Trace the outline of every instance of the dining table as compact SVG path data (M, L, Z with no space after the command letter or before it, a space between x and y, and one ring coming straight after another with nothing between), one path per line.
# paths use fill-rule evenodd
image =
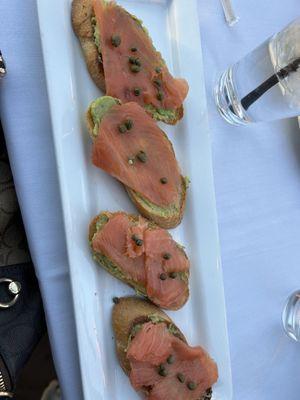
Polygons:
M213 160L214 179L231 359L233 399L252 400L298 400L300 391L299 367L300 346L285 335L280 319L287 296L300 287L300 131L296 118L237 127L230 125L220 117L215 105L213 93L216 82L222 72L299 15L299 0L232 1L239 20L233 27L226 24L220 0L198 0L198 11L202 48L193 49L203 54L204 72L206 91ZM37 12L36 0L0 0L0 48L7 64L7 75L0 82L0 113L15 184L31 254L42 295L55 366L64 400L82 400L83 396L69 270L58 178ZM195 131L194 135L201 135L201 131Z

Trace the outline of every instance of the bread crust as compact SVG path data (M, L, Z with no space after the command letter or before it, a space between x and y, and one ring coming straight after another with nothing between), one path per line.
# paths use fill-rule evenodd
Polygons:
M73 0L71 12L71 17L73 29L79 40L81 45L87 67L92 79L99 89L105 92L105 79L103 65L101 61L100 63L98 49L94 41L94 34L92 22L91 20L94 15L94 12L92 4L92 0Z

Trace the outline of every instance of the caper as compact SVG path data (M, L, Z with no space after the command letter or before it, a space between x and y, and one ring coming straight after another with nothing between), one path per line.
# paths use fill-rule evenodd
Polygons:
M133 89L133 92L135 96L140 96L141 92L140 88L137 87Z
M169 253L164 253L163 256L164 259L167 260L171 259L171 254Z
M125 133L127 130L127 128L125 124L120 124L118 127L119 132L121 133Z
M130 69L133 73L137 73L140 72L141 68L139 65L132 65L131 64Z
M133 125L133 121L131 119L127 119L124 123L125 126L127 130L128 130L132 129Z
M113 35L111 38L111 42L114 47L116 47L120 46L121 42L121 39L119 35Z
M147 159L147 155L144 151L140 151L137 155L138 156L136 156L139 161L143 163L146 163Z
M187 386L189 390L195 390L197 386L195 382L191 381L187 383Z

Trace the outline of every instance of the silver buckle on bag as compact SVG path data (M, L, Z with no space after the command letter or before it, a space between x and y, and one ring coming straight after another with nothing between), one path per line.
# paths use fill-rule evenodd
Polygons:
M0 309L6 309L11 307L16 304L17 300L18 300L21 290L21 284L18 282L8 278L0 278L0 284L6 284L9 293L14 296L11 301L4 303L0 301Z

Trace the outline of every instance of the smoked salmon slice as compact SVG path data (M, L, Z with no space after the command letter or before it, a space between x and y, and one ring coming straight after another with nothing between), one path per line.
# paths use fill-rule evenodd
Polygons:
M103 117L99 126L99 132L93 143L92 158L93 163L120 181L131 189L141 194L147 199L156 205L163 207L178 203L178 197L181 192L182 180L179 167L171 143L157 125L138 104L132 102L125 104L112 106Z
M163 119L163 114L176 113L181 106L188 93L188 83L183 79L175 79L170 73L160 53L157 52L147 31L139 20L113 1L107 2L103 0L93 0L93 6L99 32L100 49L105 78L106 94L119 99L124 103L133 101L144 107L153 117L153 112L158 111L158 119ZM177 119L183 116L178 114Z
M93 237L92 244L93 250L106 256L115 264L119 267L121 272L127 279L131 279L142 284L146 284L146 277L144 265L144 256L143 254L133 259L127 256L127 233L130 227L129 221L127 217L124 213L116 213L113 218L110 218L102 230Z
M145 251L147 256L145 260L146 280L147 293L149 298L155 303L164 308L166 307L176 308L180 307L180 302L182 298L186 297L187 291L187 279L184 274L189 268L189 262L179 245L173 241L168 232L162 229L150 230L145 232ZM162 249L165 250L162 256ZM156 279L159 275L160 279ZM177 278L181 275L181 279Z
M102 213L107 219L104 224L97 228L97 222L93 221L94 231L90 243L96 261L103 264L103 255L109 262L109 268L106 268L111 274L136 288L156 304L166 309L178 309L187 301L189 293L188 285L189 273L189 261L183 249L172 238L168 232L141 217L129 216L121 211L116 213Z
M133 386L136 390L146 390L149 394L149 400L199 400L206 392L218 379L218 371L215 363L201 347L191 347L170 332L166 323L162 322L157 323L147 322L142 325L130 343L127 352L127 359L129 360L131 369L130 374L130 379Z

